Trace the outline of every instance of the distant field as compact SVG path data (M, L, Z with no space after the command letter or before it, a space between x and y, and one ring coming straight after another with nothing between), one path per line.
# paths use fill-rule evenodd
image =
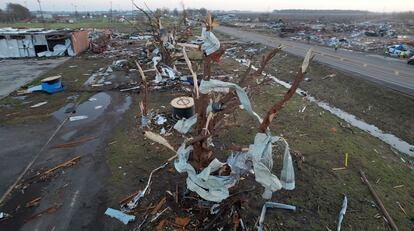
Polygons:
M42 23L23 22L7 23L0 23L0 28L4 27L27 28L41 28L45 27L50 29L69 28L73 29L82 28L95 28L99 29L110 28L116 29L120 31L130 31L134 27L130 23L126 22L108 22L108 20L81 20L83 21L78 21L74 23L67 23L55 22L57 23L49 22L45 23L45 25Z

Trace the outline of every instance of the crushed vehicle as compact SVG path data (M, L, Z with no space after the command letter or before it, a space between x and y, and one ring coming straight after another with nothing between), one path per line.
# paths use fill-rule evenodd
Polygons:
M397 57L406 58L410 57L414 55L414 50L412 49L408 46L404 44L397 44L399 45L394 45L388 46L385 53L390 56L393 57Z

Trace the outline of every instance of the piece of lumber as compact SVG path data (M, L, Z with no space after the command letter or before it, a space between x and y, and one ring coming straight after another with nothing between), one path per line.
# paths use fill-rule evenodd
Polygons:
M364 182L368 187L372 195L376 201L379 205L382 212L386 218L390 225L393 230L397 231L399 230L391 216L389 214L382 202L381 200L369 182L364 172L360 169L359 171Z

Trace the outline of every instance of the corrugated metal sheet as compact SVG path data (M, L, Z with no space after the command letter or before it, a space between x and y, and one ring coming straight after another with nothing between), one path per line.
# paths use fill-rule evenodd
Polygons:
M51 49L48 42L46 36L63 35L70 36L71 40L64 43L67 44L69 43L68 54L72 56L73 55L77 55L89 48L88 31L59 30L30 29L22 29L4 28L0 28L0 35L2 35L7 39L0 39L0 58L7 58L30 57L36 57L36 53L34 47L44 45L48 47L47 49ZM50 50L45 52L51 52Z

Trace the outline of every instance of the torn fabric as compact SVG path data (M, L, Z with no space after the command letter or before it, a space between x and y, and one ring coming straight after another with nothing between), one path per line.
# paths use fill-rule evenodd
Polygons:
M193 149L192 145L186 148L184 142L177 152L178 157L174 163L176 170L180 173L187 172L188 176L186 181L188 189L195 192L204 199L209 201L220 202L225 199L229 196L228 188L233 186L235 182L234 178L231 176L212 176L211 173L217 171L225 164L216 159L210 162L209 166L207 167L201 172L198 175L195 170L189 162L188 164L188 157Z
M202 79L199 90L202 94L207 94L211 91L218 92L222 92L226 90L224 89L234 89L236 92L240 102L244 109L250 114L259 120L259 122L262 121L262 120L258 114L253 111L250 101L245 90L236 84L235 83L225 82L218 80L213 80L215 79L207 81L203 80Z
M284 139L280 137L262 133L257 133L253 144L249 146L248 156L252 159L255 176L256 181L262 185L265 188L262 197L266 199L271 199L272 193L283 188L287 190L293 190L295 187L294 172L292 159L290 154L289 147ZM278 141L284 145L284 153L283 166L281 176L281 180L271 172L273 166L272 151L272 143L276 142Z
M187 119L185 118L178 120L176 124L174 125L174 129L181 133L181 134L185 134L189 132L193 125L196 124L197 120L198 114L196 114Z
M227 164L231 169L230 175L226 176L212 176L211 174L221 168L225 164L216 159L211 162L208 167L198 174L196 172L192 165L188 163L188 158L193 148L190 146L186 148L184 142L177 152L178 158L174 163L176 170L180 173L187 172L187 188L195 192L204 199L209 201L220 202L229 196L228 188L232 187L237 183L241 176L252 170L254 171L256 181L264 187L263 199L271 199L272 193L283 188L287 190L293 190L295 186L293 163L290 153L288 144L283 138L262 133L257 133L255 139L254 144L250 145L248 152L244 152L232 154L227 160ZM283 165L280 179L271 172L273 166L272 151L272 144L278 142L284 149Z

